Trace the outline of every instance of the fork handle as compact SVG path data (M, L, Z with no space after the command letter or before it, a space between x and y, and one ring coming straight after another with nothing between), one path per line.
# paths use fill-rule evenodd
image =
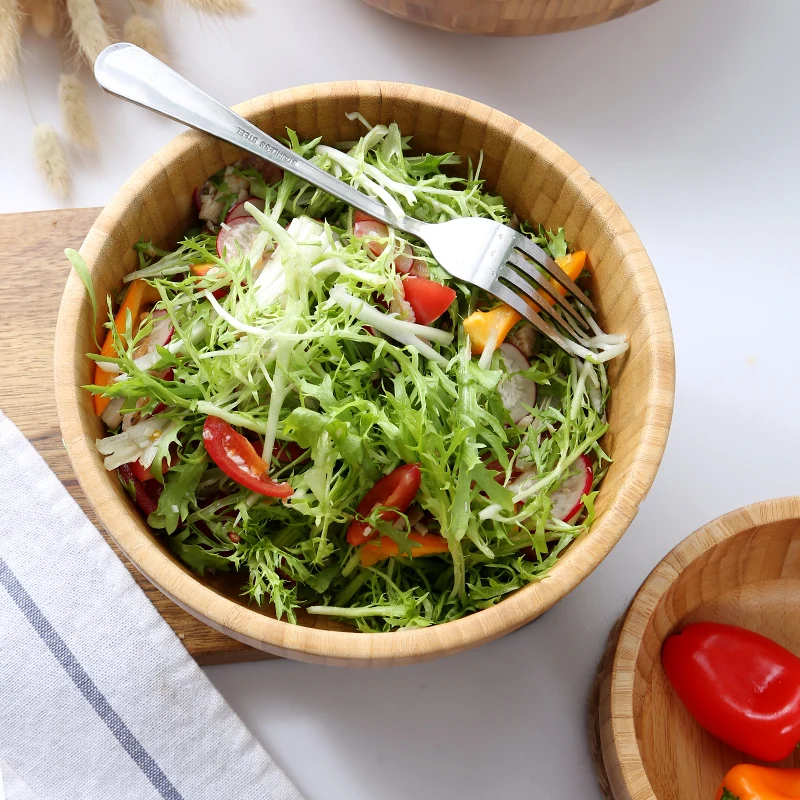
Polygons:
M344 202L391 226L413 235L420 235L424 224L408 216L398 219L382 204L312 164L210 96L159 60L139 47L128 43L116 43L104 49L96 59L94 72L97 82L108 92L227 142L267 160Z

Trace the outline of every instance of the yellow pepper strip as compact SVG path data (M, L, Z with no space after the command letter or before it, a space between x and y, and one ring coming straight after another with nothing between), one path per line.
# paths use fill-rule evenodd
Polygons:
M715 796L716 800L781 800L792 798L800 798L800 769L786 769L758 766L750 764L741 764L732 768L726 775L719 787Z
M481 354L487 345L496 347L503 342L510 331L522 317L519 313L506 304L502 304L488 311L476 311L464 320L463 324L465 332L470 337L472 353ZM579 251L556 259L557 263L572 280L576 280L583 270L586 259L586 251ZM568 291L552 279L551 284L560 295L565 296ZM536 313L540 307L523 297ZM551 305L556 301L545 295L544 299Z
M377 542L373 541L361 546L360 551L360 562L363 567L368 567L388 558L399 554L399 548L396 542L388 536L382 536ZM443 536L435 534L423 534L411 533L408 538L419 545L411 548L411 557L417 557L450 552L447 541Z
M128 311L130 310L134 332L138 324L141 312L145 305L152 305L160 299L158 291L142 279L137 279L131 283L115 317L114 324L118 333L122 335L125 331ZM94 385L105 386L111 383L115 377L114 373L107 372L101 369L100 364L95 364L94 377ZM117 357L112 331L108 331L107 335L101 350L101 356ZM111 399L96 393L92 398L96 414L101 415Z
M522 318L520 314L506 304L502 304L486 312L477 310L463 321L464 332L470 337L472 354L481 354L489 342L491 336L497 345L502 342L517 322Z

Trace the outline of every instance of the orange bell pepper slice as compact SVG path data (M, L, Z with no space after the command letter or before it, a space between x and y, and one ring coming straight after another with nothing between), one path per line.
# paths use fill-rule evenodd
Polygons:
M511 330L522 318L519 313L506 304L502 304L486 312L476 311L464 320L463 325L466 333L470 337L472 352L480 355L492 339L495 347L502 343ZM576 280L583 270L586 260L586 251L578 251L556 259L557 263L572 280ZM550 280L554 290L564 297L568 291L553 279ZM536 313L540 308L528 299L523 298ZM546 295L542 295L550 306L556 301Z
M131 283L118 311L115 316L114 324L118 333L122 336L126 328L127 312L130 311L135 331L142 310L147 305L152 305L160 299L158 291L142 279L137 279ZM100 386L106 386L113 382L115 375L102 369L99 364L95 364L94 377L94 384ZM117 354L114 344L113 332L109 330L101 350L101 355L116 358ZM93 397L94 408L98 416L102 414L111 399L96 393Z
M747 764L741 764L734 767L726 774L715 795L716 800L773 800L786 800L790 798L800 798L800 769L785 769Z
M368 567L388 558L399 554L399 548L396 542L388 536L382 536L379 540L370 542L360 547L360 562L363 567ZM438 534L425 534L411 533L408 538L420 546L410 548L412 557L418 557L449 552L447 540Z
M203 263L199 264L195 264L191 266L191 271L195 276L199 276L201 277L206 276L208 272L216 267L217 265L210 263Z

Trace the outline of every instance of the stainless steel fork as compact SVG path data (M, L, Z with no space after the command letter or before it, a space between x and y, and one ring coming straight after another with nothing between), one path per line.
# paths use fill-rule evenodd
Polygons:
M544 250L527 237L507 226L485 218L461 218L434 224L422 222L408 215L398 218L382 204L301 157L207 94L147 52L131 44L119 43L108 47L97 58L94 69L96 80L106 91L235 145L259 156L392 227L425 241L440 265L455 278L478 286L506 303L567 352L584 357L593 355L586 347L590 326L586 318L595 308L587 297ZM581 315L554 286L553 281L576 298L589 311ZM536 303L552 320L545 319L525 302L521 294Z

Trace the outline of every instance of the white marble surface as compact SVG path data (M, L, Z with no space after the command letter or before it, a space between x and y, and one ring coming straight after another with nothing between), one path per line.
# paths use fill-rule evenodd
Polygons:
M476 651L434 663L378 672L323 668L285 661L210 668L207 674L311 800L388 800L505 797L599 797L591 772L585 727L584 699L608 630L652 566L679 540L712 517L748 502L798 492L799 386L796 354L800 260L797 252L800 112L798 103L800 3L790 0L668 0L608 25L553 37L516 40L455 37L402 24L349 0L253 0L259 10L253 19L223 24L170 9L170 43L177 68L229 104L278 88L330 79L381 78L436 86L484 101L543 131L583 163L619 202L644 240L661 279L674 324L678 377L674 422L666 455L652 491L625 537L595 573L544 617L520 632ZM91 100L105 140L102 154L77 169L73 205L102 205L133 169L180 128L94 91ZM0 87L0 212L53 208L28 158L29 116L19 87ZM26 40L30 96L39 119L56 119L51 76L59 62L29 36Z

